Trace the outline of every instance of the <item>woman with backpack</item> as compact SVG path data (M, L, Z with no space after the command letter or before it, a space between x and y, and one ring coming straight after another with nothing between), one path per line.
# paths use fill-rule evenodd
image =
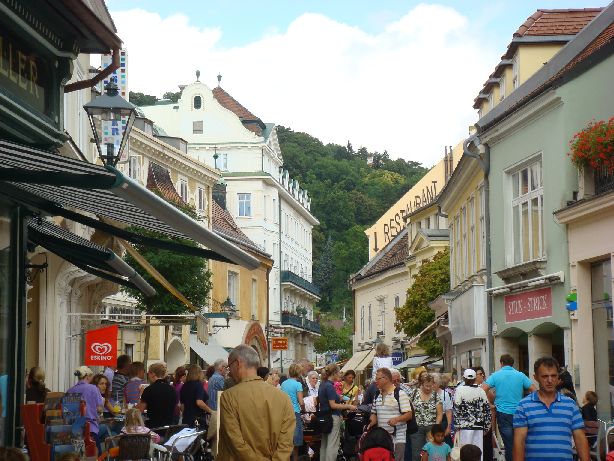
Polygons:
M412 461L420 461L421 457L420 452L426 441L427 435L430 431L433 424L441 424L443 413L442 403L434 389L434 380L432 375L428 374L422 374L417 389L409 396L414 409L416 422L418 427L418 431L410 435L411 445Z
M342 419L341 414L341 410L356 410L356 406L348 403L341 403L341 399L337 393L333 383L340 379L340 373L338 365L334 364L330 364L323 369L321 376L321 382L318 391L319 410L317 420L324 419L327 421L318 421L318 425L323 423L326 427L322 432L320 451L320 461L336 461L337 455L340 444L341 422Z

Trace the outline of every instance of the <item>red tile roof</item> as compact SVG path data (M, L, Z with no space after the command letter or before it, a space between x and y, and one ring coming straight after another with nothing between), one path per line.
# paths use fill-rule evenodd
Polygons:
M213 95L218 102L224 107L237 115L247 129L261 136L265 125L259 117L257 117L219 86L212 90Z
M356 280L364 279L386 271L399 266L403 266L409 254L408 236L407 229L404 229L404 234L399 238L388 243L381 251L386 253L381 254L380 259L363 273L357 273Z
M148 189L154 192L158 192L163 198L169 202L181 205L187 204L177 192L172 182L169 171L162 167L152 162L150 162L148 171L147 188Z
M230 213L224 209L214 200L212 202L212 226L214 231L236 244L246 251L269 257L265 252L264 252L246 235L242 231L236 224Z
M568 35L574 35L578 33L605 8L586 8L584 9L539 9L524 22L514 34L514 37L535 36Z

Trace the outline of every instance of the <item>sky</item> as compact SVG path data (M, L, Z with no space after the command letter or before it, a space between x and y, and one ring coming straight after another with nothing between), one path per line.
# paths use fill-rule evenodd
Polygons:
M471 0L428 3L406 0L264 0L256 2L227 0L107 0L107 4L129 56L128 70L129 90L159 96L196 80L195 71L200 70L200 80L211 87L217 86L217 73L222 75L221 86L244 106L263 120L308 133L326 143L346 144L349 140L356 149L364 145L369 151L388 152L391 158L400 157L432 166L444 155L444 146L455 145L467 135L469 126L477 120L473 100L504 52L515 30L538 8L578 8L606 6L605 0L549 0L531 1Z

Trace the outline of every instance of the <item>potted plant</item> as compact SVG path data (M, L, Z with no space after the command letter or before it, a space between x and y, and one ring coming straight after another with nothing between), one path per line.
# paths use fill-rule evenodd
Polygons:
M591 121L586 127L575 134L569 143L570 147L570 155L572 163L581 171L586 168L590 168L594 170L600 170L610 174L614 173L614 116L607 121Z

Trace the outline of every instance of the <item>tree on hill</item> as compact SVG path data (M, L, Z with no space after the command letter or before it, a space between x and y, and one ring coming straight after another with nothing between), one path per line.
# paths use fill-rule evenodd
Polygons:
M129 91L129 102L137 106L144 106L153 105L157 102L158 98L152 95L148 95L140 92L135 92Z
M352 343L351 338L353 333L350 325L346 325L339 329L325 323L324 323L321 328L322 335L314 341L314 349L317 353L338 352L340 360L348 358L351 356L352 348Z
M433 301L439 296L449 291L450 277L449 267L450 261L449 249L445 249L436 254L433 259L424 261L421 266L412 286L407 291L407 298L405 304L395 309L396 313L396 329L403 332L410 337L414 337L420 333L435 320L434 311L429 307L429 303ZM442 354L442 348L433 331L422 336L418 343L429 355L438 356Z
M166 99L176 103L179 99L181 95L181 91L177 92L168 91L170 92L165 92L163 95L163 99Z

